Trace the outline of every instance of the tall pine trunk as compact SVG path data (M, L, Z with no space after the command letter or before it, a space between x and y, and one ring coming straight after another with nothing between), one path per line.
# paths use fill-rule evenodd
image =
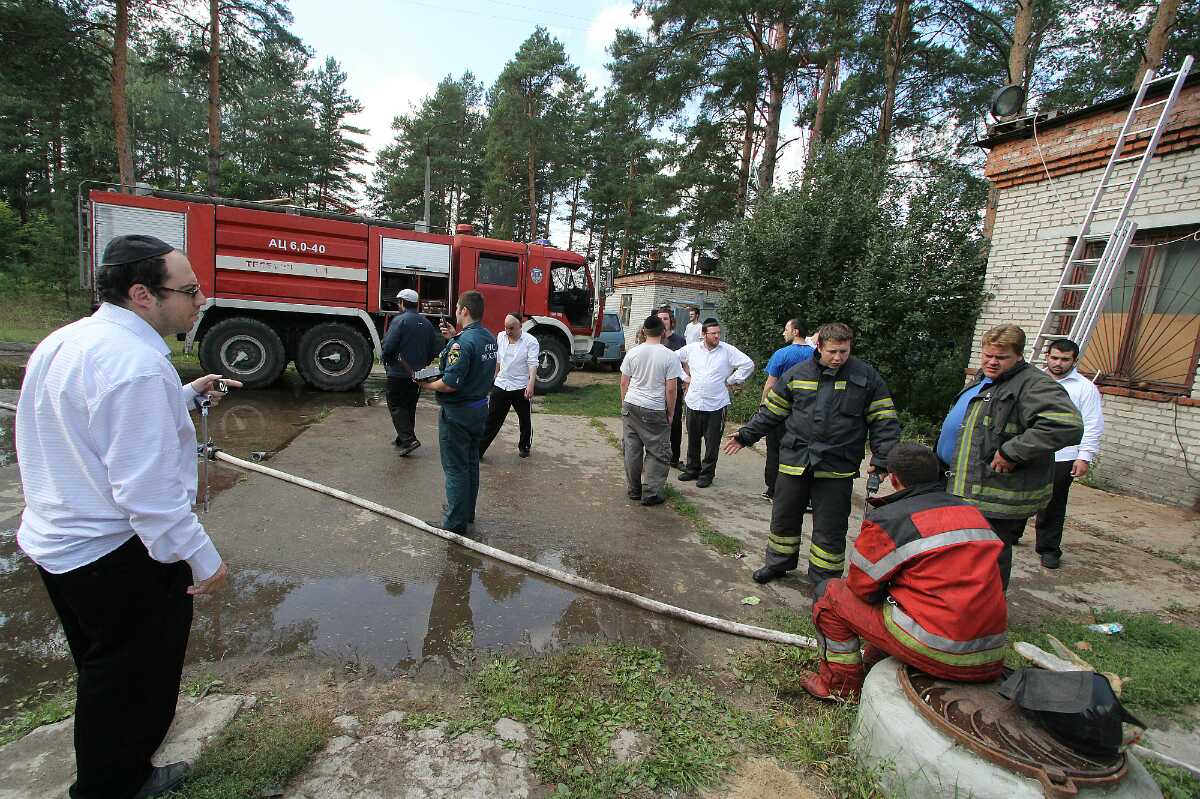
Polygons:
M784 59L779 57L777 64L768 64L768 109L764 139L762 159L760 163L758 179L758 193L761 198L769 193L773 186L779 138L779 131L785 92L785 74L781 65ZM783 21L776 23L772 45L772 49L782 55L788 51L788 28Z
M893 123L897 87L902 64L904 48L908 40L910 27L909 18L910 0L897 0L885 46L885 94L881 111L878 135L878 148L881 153L886 153L889 146Z
M135 179L129 127L129 120L126 90L129 23L129 0L116 0L115 7L116 12L111 77L111 93L114 133L120 185L123 191L130 191Z
M1161 62L1168 42L1170 31L1174 25L1181 0L1161 0L1155 16L1154 22L1149 32L1146 47L1140 64L1133 82L1133 90L1137 90L1145 74L1149 70L1158 68Z
M1011 83L1022 86L1027 95L1029 84L1029 76L1032 70L1028 68L1029 50L1029 45L1032 29L1034 0L1015 0L1016 4L1013 41L1009 56L1009 76ZM1019 111L1024 112L1025 108L1025 99Z
M750 170L753 152L754 124L757 107L757 91L748 100L745 110L745 123L739 167L737 190L737 216L742 219L745 215L750 176Z
M838 78L839 55L834 53L828 57L820 79L818 85L817 103L805 161L806 165L812 162L823 138L823 132L828 99Z
M569 230L567 247L568 251L572 248L577 218L581 179L577 177L574 183L572 197L570 205L569 224Z
M208 103L208 126L209 140L207 190L210 195L219 195L220 191L220 89L219 68L220 42L219 19L219 0L210 0L210 27L208 67L209 98Z

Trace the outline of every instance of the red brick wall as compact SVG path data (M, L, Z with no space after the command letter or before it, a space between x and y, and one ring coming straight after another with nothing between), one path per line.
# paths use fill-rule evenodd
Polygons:
M994 145L989 152L985 165L985 176L999 189L1046 180L1046 167L1054 178L1104 167L1130 108L1122 107L1055 125L1053 119L1042 123L1037 128L1037 141L1046 164L1044 169L1033 137L1014 139ZM1157 152L1161 155L1200 147L1200 82L1183 88ZM1154 126L1162 107L1156 106L1142 112L1134 129ZM1126 145L1123 156L1133 155L1144 151L1150 134L1142 134Z

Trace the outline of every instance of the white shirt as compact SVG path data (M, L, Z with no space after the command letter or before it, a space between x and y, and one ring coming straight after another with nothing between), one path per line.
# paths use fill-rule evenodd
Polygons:
M703 342L689 344L678 351L677 355L680 361L687 364L690 372L690 382L685 397L685 404L690 409L698 411L715 411L726 407L730 402L727 383L738 384L743 382L753 373L754 365L751 359L735 347L723 341L710 351Z
M36 563L52 574L71 571L105 556L138 534L153 559L166 564L186 559L196 582L212 577L221 564L220 556L192 510L197 488L197 444L187 405L197 396L190 386L181 384L163 338L144 320L132 311L105 303L91 316L56 330L37 346L27 365L16 418L16 442L26 506L17 535L20 548Z
M697 321L688 323L685 327L684 335L685 341L688 345L702 340L702 322Z
M523 330L517 342L512 342L507 333L503 333L497 338L498 350L497 356L498 370L494 386L508 391L526 388L529 382L529 370L537 367L540 350L539 341L531 334Z
M1065 377L1057 381L1067 392L1071 400L1083 417L1084 430L1080 445L1063 448L1055 453L1055 460L1059 462L1081 460L1091 463L1098 454L1101 436L1104 428L1101 395L1095 385L1073 368Z
M621 364L621 372L630 378L624 402L651 410L666 410L666 380L684 377L684 373L677 355L660 343L651 344L647 342L636 346L626 354ZM678 398L676 408L678 411Z

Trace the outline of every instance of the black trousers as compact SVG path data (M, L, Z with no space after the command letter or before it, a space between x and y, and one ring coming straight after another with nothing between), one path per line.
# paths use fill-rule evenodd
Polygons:
M415 414L421 387L409 377L395 377L387 376L386 399L398 443L405 445L416 441L415 428Z
M712 479L715 473L724 428L725 408L715 411L698 411L688 408L687 413L687 429L688 437L687 460L684 470L686 474ZM701 444L702 440L704 445L704 455L701 461Z
M682 380L677 379L677 395L675 413L672 420L670 433L671 453L671 464L679 462L681 453L682 433L684 412Z
M773 496L778 473L780 444L784 431L784 425L780 424L771 429L766 436L766 461L764 469L764 480L767 493Z
M136 537L93 563L59 575L38 569L60 619L78 672L74 735L77 777L68 794L74 799L121 799L134 795L150 773L152 755L164 739L174 717L186 647L192 619L192 598L185 592L193 579L187 563L162 564L151 559L140 539Z
M1009 582L1012 563L1012 547L1021 536L1027 523L1028 518L1016 519L1004 519L992 517L984 514L993 530L1004 544L999 561L999 565L1003 586L1006 592Z
M1053 494L1047 507L1037 514L1035 523L1036 527L1036 550L1038 554L1050 554L1061 557L1061 544L1070 488L1074 479L1071 474L1074 460L1055 462L1053 484Z
M528 450L531 446L532 430L530 401L524 397L524 389L504 390L494 386L489 397L489 407L485 430L480 446L480 456L484 454L500 431L511 407L516 409L519 422L519 450Z
M802 475L796 476L780 472L776 480L770 532L766 553L766 566L780 572L794 570L798 565L798 553L802 538L803 519L806 508L811 501L813 512L808 574L815 583L842 576L845 565L846 538L851 504L853 478L816 478L811 468Z

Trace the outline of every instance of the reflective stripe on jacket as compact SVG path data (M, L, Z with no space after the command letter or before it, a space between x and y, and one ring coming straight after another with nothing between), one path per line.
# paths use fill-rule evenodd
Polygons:
M1083 434L1082 418L1067 393L1053 378L1023 362L981 390L968 406L959 435L954 462L950 464L949 492L975 505L989 517L1018 519L1031 517L1047 505L1053 492L1054 455L1057 450L1079 444ZM997 450L1017 467L1011 473L998 473L990 467Z
M882 499L870 500L875 508L868 512L851 554L847 586L864 601L876 603L886 600L883 610L885 627L900 644L927 657L954 667L972 667L1002 661L1006 644L1007 606L997 562L1003 545L978 509L944 492L940 482L912 487Z
M882 378L873 367L854 357L835 370L824 367L817 357L797 364L782 375L752 419L737 432L737 439L744 447L753 444L779 424L786 425L780 443L779 468L780 473L798 476L813 468L816 478L851 478L857 476L869 434L873 464L882 469L888 453L900 437L900 426L890 393Z

